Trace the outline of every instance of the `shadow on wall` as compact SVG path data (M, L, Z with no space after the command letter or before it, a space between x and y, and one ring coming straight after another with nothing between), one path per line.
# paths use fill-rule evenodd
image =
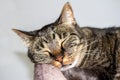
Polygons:
M27 72L28 70L28 77L31 79L29 80L33 80L34 74L33 75L34 71L34 65L30 60L26 54L21 52L15 52L16 56L21 60L21 63L22 61L25 66L27 70L28 68Z

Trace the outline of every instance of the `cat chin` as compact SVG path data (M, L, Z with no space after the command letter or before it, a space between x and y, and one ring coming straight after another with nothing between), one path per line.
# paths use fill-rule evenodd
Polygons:
M67 65L60 68L61 71L65 71L70 69L74 67L75 66L69 65Z
M71 64L62 66L60 69L61 71L65 71L70 69L76 67L79 59L79 56L76 56L75 61Z
M62 66L60 69L61 71L65 71L70 69L76 66L76 61L75 61L71 64Z

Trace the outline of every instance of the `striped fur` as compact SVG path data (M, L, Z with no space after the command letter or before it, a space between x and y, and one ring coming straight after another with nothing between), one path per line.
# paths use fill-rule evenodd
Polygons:
M61 69L65 76L68 80L120 80L120 28L110 28L102 29L86 27L80 28L77 24L73 15L73 13L71 7L69 3L66 3L59 18L57 21L51 24L44 26L42 29L29 32L21 31L22 30L13 29L22 39L27 45L28 47L28 55L31 60L35 63L44 63L51 64Z
M49 63L60 68L64 72L70 70L74 68L84 69L89 68L93 69L94 68L100 67L105 70L106 74L108 74L113 78L110 80L120 80L120 51L120 40L119 36L120 28L116 28L100 29L87 27L81 28L78 27L80 26L74 25L73 24L74 28L68 27L66 28L63 26L64 24L57 26L54 27L53 23L52 25L48 25L51 27L45 27L39 31L37 37L36 35L35 40L29 50L33 52L37 57L37 59L33 56L29 58L33 59L32 61L39 63ZM42 60L39 59L41 55L47 55L44 60L40 61ZM62 26L60 29L59 26ZM40 54L40 56L38 55L36 54ZM68 26L70 25L65 25ZM87 31L89 32L84 32ZM62 62L65 61L67 62ZM40 48L40 52L39 50ZM29 54L31 54L30 52ZM44 58L43 56L42 58ZM46 62L47 61L49 62Z

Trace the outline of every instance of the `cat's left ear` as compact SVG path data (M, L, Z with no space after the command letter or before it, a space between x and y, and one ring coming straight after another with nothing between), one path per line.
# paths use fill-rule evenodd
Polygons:
M64 6L60 15L60 16L56 22L59 23L64 23L71 24L75 24L76 23L73 12L72 8L69 2L67 2Z
M23 31L16 29L12 29L20 38L21 36L21 38L27 47L30 47L33 41L34 37L31 33L30 35L30 32Z

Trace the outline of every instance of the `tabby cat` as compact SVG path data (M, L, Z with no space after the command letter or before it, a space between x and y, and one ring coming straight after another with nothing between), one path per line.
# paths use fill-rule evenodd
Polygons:
M12 30L19 35L26 44L28 48L28 55L31 60L35 63L46 63L51 64L61 69L61 70L67 79L68 80L120 80L120 28L110 28L102 29L87 27L82 27L82 28L76 23L71 6L70 5L68 1L64 6L60 16L54 23L49 24L38 30L28 32L15 29Z

